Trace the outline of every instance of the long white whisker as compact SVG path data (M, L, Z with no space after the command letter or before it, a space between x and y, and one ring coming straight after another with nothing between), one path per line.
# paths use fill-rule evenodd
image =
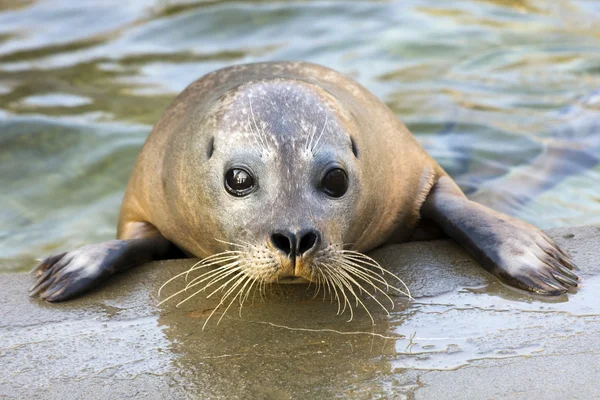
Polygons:
M396 275L383 267L373 259L361 253L352 251L342 250L337 251L343 254L344 259L348 260L348 257L352 258L356 262L361 262L370 265L379 269L384 273L389 275L394 278L403 285L407 292L404 292L393 286L389 286L392 288L407 296L409 299L413 299L410 290L404 281Z
M227 298L236 287L242 282L243 282L245 276L242 272L237 275L233 277L238 279L236 283L232 285L232 287L226 291L226 293L222 296L220 301L210 314L209 316L203 325L202 330L204 330L209 321L214 314L224 303Z
M354 311L346 293L345 288L351 290L351 287L343 277L341 277L338 271L335 271L335 274L331 274L330 277L336 281L337 281L342 293L344 296L344 306L342 312L343 315L347 305L350 312L350 318L348 322L352 321L354 315Z
M312 142L317 129L317 125L315 124L313 127L312 131L313 132L309 133L306 143L306 150L311 150L312 152Z
M333 301L334 295L338 305L337 314L338 316L341 312L341 308L342 308L340 295L339 297L336 282L332 279L330 268L328 268L325 264L321 263L320 264L321 268L325 268L328 270L328 274L324 274L322 275L326 278L326 282L328 286L328 288L332 294L331 297L331 301ZM344 306L345 308L345 304L344 302Z
M201 275L195 278L186 285L186 289L197 285L210 279L214 279L205 286L205 289L214 283L214 282L218 281L217 277L225 275L228 276L231 272L241 269L237 266L242 262L240 261L235 261L231 263L217 268L216 268Z
M368 309L364 303L359 297L352 286L353 282L360 290L365 292L370 295L371 294L367 291L350 276L347 272L343 270L339 270L338 272L342 278L347 284L349 290L354 296L358 305L359 303L368 314L373 324L374 324L374 320L371 314ZM386 312L389 316L389 313L385 307L376 299L371 295L371 296Z
M231 306L235 301L238 296L241 298L241 294L248 283L252 281L250 277L245 275L243 278L241 278L239 282L236 282L236 287L243 283L243 284L231 301L225 309L217 322L217 326L219 324ZM240 308L240 318L241 316L241 306Z
M337 294L332 288L333 284L333 282L329 279L327 275L324 275L321 271L321 276L325 279L325 283L328 291L330 295L330 304L333 303L334 298L334 294L335 294L335 298L338 299ZM326 294L325 289L324 291L324 300L325 302ZM339 303L339 299L338 301L338 314L339 312L340 307Z
M178 307L182 304L189 300L189 299L193 297L199 293L205 290L206 288L205 286L197 291L192 295L183 300L176 305L176 307ZM234 278L239 276L239 272L238 274L234 276Z
M246 291L246 292L242 299L242 297L240 297L240 316L241 318L241 313L243 306L243 305L247 300L254 286L258 281L257 279L252 278L252 282L251 284Z
M205 267L209 265L204 264L209 262L214 261L215 258L219 257L223 257L223 253L219 253L203 259L194 264L191 268L187 270L176 275L168 280L159 288L158 294L159 298L164 287L171 282L181 276L186 275L186 281L187 279L187 275L191 272Z
M158 303L160 305L182 293L187 291L189 288L201 283L204 279L202 281L194 283L197 279L205 277L207 275L213 276L222 273L227 272L231 268L231 264L227 264L205 274L202 274L200 277L196 278L191 282L187 284L184 288L180 290L163 300ZM206 288L201 288L196 294L205 289ZM210 278L205 278L208 279Z
M326 118L321 131L316 141L315 142L314 146L312 146L311 151L313 154L313 156L316 156L320 150L322 146L317 149L317 151L314 151L317 147L324 132L328 122L328 115L326 115Z
M262 149L265 149L269 146L266 142L266 138L263 138L264 134L259 128L256 122L255 116L253 111L252 102L252 97L249 97L249 102L252 119L254 123L255 128L258 135L261 140ZM261 154L259 155L262 155L262 151Z
M192 272L196 271L200 269L210 267L221 264L225 263L229 263L239 259L241 257L237 256L222 256L224 257L218 259L214 259L207 263L197 267L192 270L193 269L191 269L186 272L185 279L186 283L188 280L188 275Z
M251 113L247 114L248 127L258 148L251 142L250 142L253 148L257 153L259 157L262 157L262 146L260 138L260 135L257 130L256 134L252 128L252 124L250 121L250 115L254 119L254 116L251 104L251 100L250 102L250 107ZM255 126L256 122L254 121Z
M348 265L352 266L361 271L366 275L375 280L383 284L387 287L392 288L392 287L387 281L383 275L378 274L367 267L366 267L351 259L344 257L340 257L339 261L341 260Z
M315 275L314 272L311 276L311 278L310 282L312 283L313 280L315 280L315 291L313 297L310 299L312 299L316 298L319 293L319 291L321 283L321 279L319 275ZM310 288L310 284L309 282L309 286Z
M216 276L213 276L211 280L204 286L203 290L207 289L216 283L225 279L233 274L236 274L243 270L243 266L239 265L229 269L231 270L224 271L220 274ZM229 282L229 281L222 284L219 288L215 289L215 291L219 291L219 290L224 288ZM214 292L209 295L211 297Z
M250 245L245 244L241 244L227 241L217 238L212 238L216 241L221 243L226 244L233 246L238 247L245 249L251 247ZM242 252L240 251L239 251L240 253Z
M338 314L343 314L347 306L350 310L351 316L350 322L352 320L353 314L352 306L348 298L345 290L344 285L337 271L333 267L328 264L322 264L328 268L329 277L332 281L332 286L337 295L337 289L340 289L340 294L343 295L343 305L340 313L338 307Z
M358 260L360 260L366 264L370 265L381 270L382 272L386 270L378 263L373 259L359 252L348 250L338 250L337 253L344 254L342 255L346 258L347 257L352 258Z
M392 310L394 307L394 303L387 293L372 282L370 277L362 272L350 266L344 265L343 262L340 262L339 266L350 274L351 273L373 287L377 291L381 293L390 301ZM373 297L369 292L365 290L365 291L378 302L378 300Z
M368 268L364 266L358 264L351 261L346 258L343 258L337 261L342 262L350 268L356 274L361 274L365 280L372 280L376 281L385 285L387 290L392 289L410 298L411 298L410 293L407 293L396 287L389 284L389 283L382 275L378 275ZM381 291L381 289L377 287L377 289Z
M341 269L339 272L347 278L351 282L355 284L358 288L366 293L370 297L385 311L388 316L389 312L385 306L371 293L362 286L344 267L340 265ZM371 282L363 278L364 281L380 291L386 296L391 303L393 309L394 304L391 298L383 291Z
M209 298L217 292L225 287L239 275L237 274L231 278L216 289L208 295L207 294L207 298ZM219 280L223 279L224 278L219 278ZM240 269L242 268L240 267L239 267Z

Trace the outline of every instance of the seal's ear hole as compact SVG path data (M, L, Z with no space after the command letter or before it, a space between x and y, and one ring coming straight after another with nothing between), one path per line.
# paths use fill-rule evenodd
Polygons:
M355 157L358 158L358 150L355 142L353 138L351 137L350 136L352 151Z
M212 157L214 150L214 137L210 137L212 138L210 139L207 151L207 157L210 159Z

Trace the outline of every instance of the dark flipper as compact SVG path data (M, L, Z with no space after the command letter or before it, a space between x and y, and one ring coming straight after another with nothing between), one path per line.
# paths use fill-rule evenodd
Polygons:
M460 244L487 270L513 286L545 295L558 295L578 286L579 278L574 272L575 266L569 256L563 251L546 235L535 227L517 219L505 215L468 200L452 180L448 177L442 177L437 182L426 199L421 211L422 216L439 224L446 233Z
M30 297L37 296L52 303L67 300L89 290L113 274L150 261L167 258L178 249L162 236L158 234L153 236L126 240L115 240L103 243L87 245L75 250L46 258L30 272L38 278L30 290Z

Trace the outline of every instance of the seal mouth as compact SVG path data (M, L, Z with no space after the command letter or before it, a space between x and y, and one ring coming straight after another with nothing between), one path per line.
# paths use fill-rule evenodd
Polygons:
M276 281L281 284L295 284L310 283L310 281L305 278L298 276L286 276L281 278L280 278Z

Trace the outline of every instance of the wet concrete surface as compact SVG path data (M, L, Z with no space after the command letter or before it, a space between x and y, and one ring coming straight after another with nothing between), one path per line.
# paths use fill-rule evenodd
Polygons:
M372 300L364 299L376 323L358 308L349 323L349 312L336 316L337 306L303 285L282 285L269 288L265 296L254 293L241 311L235 303L218 324L221 314L216 312L203 331L202 326L219 301L218 295L207 298L204 292L178 307L176 298L159 306L158 289L163 282L193 265L194 260L154 262L117 276L88 296L58 305L27 298L27 289L34 279L24 274L9 274L1 276L0 321L0 397L45 399L86 398L222 398L283 399L346 398L487 399L502 398L587 399L600 397L600 225L547 231L574 259L584 280L579 292L550 299L533 296L505 287L481 269L451 240L403 244L379 249L371 255L409 284L414 300L393 296L394 306L389 315ZM162 299L185 286L183 277L168 285Z

